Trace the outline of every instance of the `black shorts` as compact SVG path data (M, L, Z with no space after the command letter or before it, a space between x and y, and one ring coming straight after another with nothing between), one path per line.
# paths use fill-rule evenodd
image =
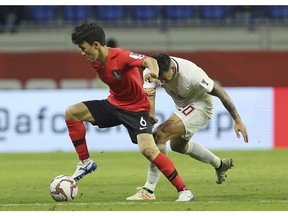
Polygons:
M145 111L137 112L126 111L126 110L113 106L107 99L105 100L99 100L85 101L83 102L87 107L95 120L96 123L93 125L97 125L100 128L105 128L117 126L121 124L125 126L128 131L130 138L133 143L137 144L137 135L143 133L147 133L152 134L152 125L149 113Z

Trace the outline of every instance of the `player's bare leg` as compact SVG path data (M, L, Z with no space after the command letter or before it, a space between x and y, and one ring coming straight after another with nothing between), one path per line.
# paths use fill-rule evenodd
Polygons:
M179 198L175 201L190 201L194 199L194 195L188 189L175 168L175 167L171 160L164 154L160 152L155 143L152 135L148 134L139 134L137 137L139 150L150 162L154 163L157 167L166 177L174 186L177 190L179 194Z
M185 133L185 128L180 118L176 115L172 115L169 119L157 127L154 134L155 139L157 143L164 143L170 139L170 145L172 150L182 154L186 154L195 159L205 163L211 164L215 168L216 172L216 183L221 184L225 179L227 170L233 167L225 164L222 168L221 159L214 154L209 150L203 146L196 142L192 140L188 141L180 136ZM156 199L154 192L158 181L160 176L160 171L151 163L148 168L147 180L143 187L137 187L138 192L132 196L128 197L127 200ZM164 145L158 144L159 149L162 153L166 152L166 148L163 148ZM226 161L224 158L222 161Z
M148 166L147 179L145 184L141 187L137 187L136 190L137 190L136 194L133 195L127 198L126 200L155 200L156 198L154 192L158 181L161 175L161 173L157 167L154 163L150 162ZM166 155L167 155L166 145L164 144L158 144L157 146L160 152Z

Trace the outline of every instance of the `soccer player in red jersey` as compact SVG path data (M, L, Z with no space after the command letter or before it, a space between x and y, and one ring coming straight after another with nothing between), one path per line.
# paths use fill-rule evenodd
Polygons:
M154 79L158 77L159 68L156 60L150 57L139 54L120 48L111 48L106 46L105 35L104 30L99 26L93 23L85 23L75 27L72 36L72 42L80 48L82 54L91 64L100 79L110 87L110 94L107 99L87 101L81 102L68 107L65 112L65 119L69 134L80 160L76 167L76 172L71 176L77 181L92 171L96 170L97 165L90 157L85 138L86 133L86 129L83 122L88 122L100 128L104 128L116 126L121 124L125 126L133 143L137 144L141 153L150 161L154 163L157 167L177 189L179 196L176 201L192 201L194 197L181 178L171 160L164 154L160 152L155 143L152 133L152 123L149 115L150 105L143 88L142 77L137 67L149 68L151 74L149 78Z

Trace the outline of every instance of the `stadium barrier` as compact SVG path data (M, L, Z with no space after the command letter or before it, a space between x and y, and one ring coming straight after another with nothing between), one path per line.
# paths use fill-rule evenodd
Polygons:
M14 91L4 90L0 91L0 130L0 152L42 152L65 151L75 151L71 142L65 125L64 116L65 109L69 106L84 100L101 99L106 98L108 94L108 89L87 90L83 89L77 90L12 90ZM288 120L286 113L288 109L288 88L257 87L226 87L227 92L231 97L248 129L249 137L249 143L244 143L243 138L237 139L236 135L233 128L233 121L228 113L221 103L219 99L215 98L215 106L214 115L209 124L192 138L198 141L210 149L220 150L247 149L259 149L288 148L287 124ZM137 146L131 142L126 129L122 126L104 129L100 129L89 124L86 124L87 132L86 138L91 151L138 151ZM156 111L156 116L161 122L172 114L174 109L174 105L171 98L167 95L163 89L158 89L157 94Z
M260 87L267 86L279 87L288 86L288 78L287 74L288 62L288 51L208 51L186 52L175 52L167 52L168 54L185 58L190 60L202 68L208 73L210 77L219 82L224 86L256 86ZM38 80L43 87L45 79L48 87L54 86L56 88L60 88L67 87L67 85L63 85L63 80L76 81L68 86L92 88L95 80L95 71L86 60L79 52L56 51L50 52L21 52L17 53L5 52L0 53L0 79L9 79L14 82L15 87L27 88L32 86L29 83L33 80L34 84ZM144 54L150 55L153 52L145 52ZM17 83L18 79L21 83ZM77 79L80 83L76 83ZM17 63L14 62L17 58Z

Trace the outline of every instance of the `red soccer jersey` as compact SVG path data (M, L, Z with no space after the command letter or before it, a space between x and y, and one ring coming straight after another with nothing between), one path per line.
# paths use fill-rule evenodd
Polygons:
M96 72L101 80L109 86L110 90L110 94L108 97L108 101L115 106L128 111L132 111L136 112L143 111L148 111L149 113L150 107L149 102L143 88L142 78L139 71L138 67L142 67L142 62L146 56L139 54L134 53L128 50L124 50L120 48L109 48L109 53L104 67L101 66L98 61L93 62L92 65L96 70Z

